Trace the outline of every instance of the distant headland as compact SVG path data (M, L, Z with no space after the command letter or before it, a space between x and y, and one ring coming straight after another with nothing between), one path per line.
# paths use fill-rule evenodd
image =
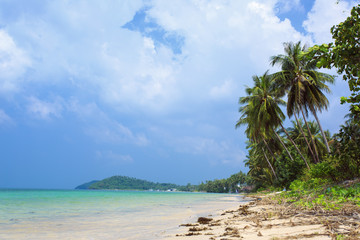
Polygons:
M78 186L74 189L91 189L98 190L102 189L113 190L158 190L163 191L179 189L183 189L184 186L168 183L157 183L145 180L143 180L131 177L123 176L113 176L99 181L95 180Z
M216 179L211 181L207 181L198 185L193 185L189 183L186 185L180 185L169 183L157 183L149 181L126 176L113 176L99 181L97 180L85 183L76 187L75 189L112 190L143 190L176 191L204 192L221 193L234 193L244 191L248 191L250 186L248 186L247 181L246 174L240 171L226 179Z

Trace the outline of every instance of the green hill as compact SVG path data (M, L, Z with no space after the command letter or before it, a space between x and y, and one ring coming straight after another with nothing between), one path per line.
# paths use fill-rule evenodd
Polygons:
M95 181L88 182L83 184L76 187L75 189L88 189L90 185L91 185L95 183L99 181L97 180L93 180Z
M158 190L165 190L177 188L177 189L181 187L181 186L175 184L165 183L156 183L144 180L129 177L123 176L114 176L95 182L87 186L87 189L107 189L130 190L147 190L151 189ZM83 185L79 185L81 186L85 185L84 183Z

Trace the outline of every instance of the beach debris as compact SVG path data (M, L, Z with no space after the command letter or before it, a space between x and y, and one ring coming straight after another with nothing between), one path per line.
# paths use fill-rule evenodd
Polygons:
M178 226L183 227L190 227L199 226L199 224L195 223L196 224L188 223L186 224L182 224Z
M267 240L271 231L271 239L281 240L300 239L334 239L360 240L360 208L353 204L343 204L340 209L330 209L320 206L316 206L312 208L304 208L303 206L285 202L280 202L270 197L263 197L261 200L257 199L252 202L239 206L238 210L223 211L222 216L227 215L219 219L216 215L214 218L200 217L196 223L180 225L190 228L187 234L181 236L206 235L211 235L209 240L222 239L250 239L249 236L255 239L260 237ZM280 234L272 234L279 229L293 227L308 229L301 233L296 230L292 231L288 229L286 235ZM217 227L209 228L213 226L221 226ZM192 238L197 240L197 237Z
M289 222L292 227L296 226L296 225L290 218L290 221Z
M190 236L203 235L199 232L189 232L185 234L177 234L174 236L179 237L186 236Z
M197 221L198 223L203 224L209 224L213 219L214 218L199 217Z
M240 236L238 228L234 227L228 227L226 228L225 229L225 233L221 236L227 236L239 238Z
M190 232L184 235L187 236L192 236L197 235L201 235L201 233L197 232Z
M220 215L222 216L228 214L230 214L236 212L236 210L228 210L224 212Z
M188 231L191 232L196 232L208 230L213 230L211 228L205 227L192 227L191 229L190 227Z
M221 224L221 220L216 220L211 222L207 225L210 226L220 226Z

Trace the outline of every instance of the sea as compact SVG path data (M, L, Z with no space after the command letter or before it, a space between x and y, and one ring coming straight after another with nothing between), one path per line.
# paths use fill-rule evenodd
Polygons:
M220 213L224 210L234 208L246 201L241 194L220 194L176 192L138 191L113 191L91 190L39 190L1 189L0 194L0 240L44 239L48 240L57 239L86 239L117 240L122 239L133 240L144 239L148 240L169 238L181 230L180 224L195 222L199 216L209 217Z

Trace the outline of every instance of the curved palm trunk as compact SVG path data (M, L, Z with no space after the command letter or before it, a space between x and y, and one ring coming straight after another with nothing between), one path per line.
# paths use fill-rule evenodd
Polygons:
M314 111L312 112L319 126L322 136L324 140L324 142L326 146L328 152L330 155L330 150L327 139L326 138L326 137L321 125L316 113L316 111Z
M280 137L274 129L272 128L273 131L282 145L286 151L291 160L294 161L293 157L292 156L288 150L286 146Z
M309 143L303 130L302 126L299 121L296 115L296 113L294 113L294 114L297 124L299 127L302 134L309 149L311 154L314 161L315 162L316 162L316 158L314 152L313 152L311 147Z
M310 169L310 168L306 160L297 146L288 133L281 123L280 124L280 125L287 136L288 138L296 149L299 154L305 163L308 169Z
M316 162L319 162L319 159L315 144L313 139L312 136L310 129L306 120L305 115L301 106L300 105L300 109L302 113L302 115L304 119L305 124L307 128L309 134L313 147L314 153L315 151Z
M277 179L277 176L272 165L269 160L264 150L264 148L262 148L263 152L265 158L273 173L276 179Z

